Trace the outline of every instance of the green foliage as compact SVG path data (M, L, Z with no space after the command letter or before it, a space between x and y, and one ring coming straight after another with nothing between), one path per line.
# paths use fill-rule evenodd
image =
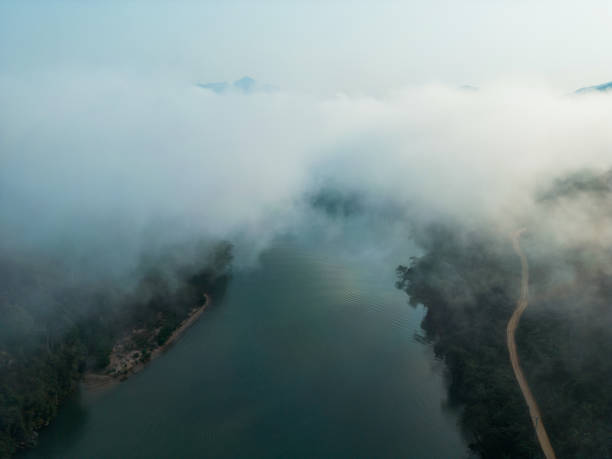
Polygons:
M145 363L149 361L151 357L151 352L147 349L145 349L142 353L140 360L141 362Z
M90 370L102 370L108 365L110 352L118 339L135 329L142 331L135 334L133 342L137 350L142 352L140 359L144 363L150 359L151 349L164 343L193 307L201 304L203 291L219 298L223 293L229 278L228 266L231 261L231 245L221 243L212 254L186 267L171 265L170 274L166 266L153 266L144 277L134 292L130 293L106 287L84 285L80 288L54 287L60 283L55 268L47 270L40 267L45 263L36 263L37 268L4 262L0 264L0 274L4 275L5 282L0 290L0 373L0 458L11 457L18 449L35 445L38 431L53 419L62 401L76 389L83 372Z
M581 170L560 178L556 179L550 187L540 192L538 198L541 201L555 201L561 198L576 198L577 196L587 194L593 197L602 197L609 196L612 191L612 171L602 174L598 172L589 170Z
M429 232L433 237L429 252L422 257L412 259L411 265L398 267L398 287L404 289L410 296L411 305L424 304L428 310L422 324L427 340L433 343L435 355L446 363L450 405L460 410L460 425L468 438L470 448L484 458L513 457L539 457L539 448L535 440L527 409L515 380L508 357L505 339L505 327L514 307L520 273L516 271L516 263L506 263L506 254L497 254L492 240L462 240L449 231L438 228Z
M448 373L449 402L460 410L460 422L473 450L483 458L524 458L541 457L526 406L512 371L506 346L506 327L519 295L520 268L518 258L511 250L508 240L493 240L480 233L462 234L456 229L435 228L430 231L426 254L397 269L398 279L397 286L409 293L411 305L424 304L428 310L422 324L428 342L432 343L437 357L444 360ZM561 295L542 300L533 295L518 327L516 339L522 367L540 408L551 441L559 458L612 458L612 393L609 383L612 379L612 361L606 357L612 353L612 308L609 303L612 292L612 282L603 274L606 261L612 259L612 250L599 257L587 257L582 253L566 251L558 256L580 273L581 284L562 291ZM544 258L531 261L530 291L545 292L549 285L560 260Z
M157 336L157 344L160 346L164 345L169 338L172 334L175 328L170 325L164 325L160 330Z

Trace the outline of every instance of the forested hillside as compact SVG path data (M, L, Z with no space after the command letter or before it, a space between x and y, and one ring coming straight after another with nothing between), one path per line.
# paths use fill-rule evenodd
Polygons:
M143 343L138 343L138 351L143 361L148 359L151 347L162 344L194 307L202 303L204 293L218 299L224 292L229 276L229 267L232 257L230 244L219 244L214 249L190 248L196 252L181 262L174 257L162 256L147 261L134 277L132 286L85 282L79 283L67 282L67 275L58 264L40 257L3 257L0 266L1 285L0 296L0 424L0 457L8 457L18 449L36 444L37 430L48 424L56 414L61 402L76 389L79 381L86 371L103 371L107 365L111 350L117 340L134 329L142 330Z
M612 351L612 250L609 245L610 175L581 172L559 180L537 197L537 214L530 220L523 244L531 272L529 303L517 330L517 345L522 367L538 403L555 452L559 458L612 458L612 394L610 387L612 364L608 357ZM437 356L445 362L448 376L449 401L460 411L460 422L473 450L484 458L540 457L540 452L526 406L510 366L506 344L506 326L519 295L520 265L507 234L499 234L484 228L468 230L460 225L448 222L430 226L415 236L426 253L398 269L398 287L407 291L412 305L423 304L428 308L422 326ZM579 232L573 226L580 221Z

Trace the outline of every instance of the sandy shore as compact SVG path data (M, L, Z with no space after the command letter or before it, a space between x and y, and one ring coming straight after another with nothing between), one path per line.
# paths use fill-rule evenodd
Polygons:
M172 333L163 345L156 347L151 351L150 358L146 363L136 359L129 361L128 367L123 371L121 375L113 375L105 373L97 373L91 372L85 373L82 379L81 384L86 390L95 391L109 388L126 379L131 375L135 374L143 370L148 363L161 355L170 347L179 340L189 327L195 323L210 304L211 300L209 294L204 294L205 301L203 305L195 308L191 311L187 317ZM125 357L123 356L118 356L116 350L117 346L115 346L110 357L111 363Z
M88 372L89 373L85 373L81 381L81 385L88 390L98 390L107 388L113 386L119 382L119 380L109 375L100 374Z
M205 303L201 306L197 308L194 308L190 314L174 331L163 345L152 351L151 356L151 360L157 357L166 350L182 336L188 328L196 322L210 303L210 298L208 294L204 294L205 299Z

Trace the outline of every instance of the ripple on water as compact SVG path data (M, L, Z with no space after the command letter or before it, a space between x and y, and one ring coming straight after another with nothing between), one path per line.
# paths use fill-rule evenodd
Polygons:
M143 371L105 396L80 405L81 417L66 409L40 437L40 446L27 457L125 457L393 457L444 458L461 457L464 446L452 417L440 408L446 394L440 373L432 370L432 356L413 338L424 311L407 306L405 295L394 287L394 266L376 265L331 248L295 247L285 244L264 253L258 270L236 273L225 298L208 311L171 350Z

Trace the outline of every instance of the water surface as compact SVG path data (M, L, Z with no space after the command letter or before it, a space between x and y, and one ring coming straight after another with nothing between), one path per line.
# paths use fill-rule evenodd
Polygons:
M95 394L80 392L64 406L55 422L40 434L39 446L23 455L28 458L280 457L369 457L464 458L466 448L456 428L456 417L444 409L445 390L439 362L435 362L429 348L413 340L425 311L408 307L406 295L394 288L394 265L387 258L356 254L339 244L317 244L293 241L276 244L262 254L258 268L236 272L225 299L215 303L172 349L129 380L108 391Z

